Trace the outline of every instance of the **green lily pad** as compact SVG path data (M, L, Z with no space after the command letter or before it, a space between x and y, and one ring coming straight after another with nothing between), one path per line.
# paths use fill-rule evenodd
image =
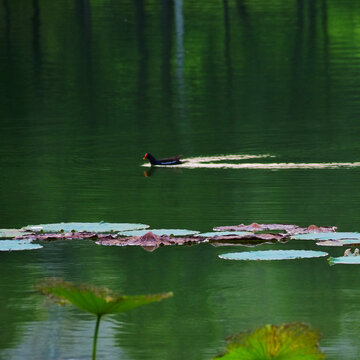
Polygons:
M330 240L351 239L360 239L360 233L354 232L328 232L324 233L314 233L300 234L292 236L291 237L292 239L301 240Z
M24 231L20 231L19 229L0 229L0 238L12 238L19 237L24 235Z
M350 255L350 256L332 257L329 258L329 263L330 265L341 264L360 264L360 256L356 256Z
M270 250L266 251L254 251L250 252L230 253L218 255L221 259L234 260L285 260L303 258L308 258L319 257L329 255L325 252L320 251L302 250Z
M234 236L244 236L253 234L252 232L242 231L216 231L214 232L209 232L197 234L196 236L206 237L223 236L229 236L227 235Z
M33 250L42 248L42 246L38 244L32 244L30 240L0 240L0 251L5 251L26 250Z
M45 232L69 232L73 231L80 232L89 232L104 233L124 231L131 230L141 229L145 229L149 227L149 225L132 223L104 223L106 222L94 223L68 222L70 223L39 224L41 225L29 225L23 228L24 230L28 230L36 232L44 231Z
M143 230L127 231L123 231L118 233L119 236L142 236L149 232L150 231L154 234L159 236L163 235L172 236L187 236L197 234L200 232L198 231L189 230L183 229L152 229L150 230Z

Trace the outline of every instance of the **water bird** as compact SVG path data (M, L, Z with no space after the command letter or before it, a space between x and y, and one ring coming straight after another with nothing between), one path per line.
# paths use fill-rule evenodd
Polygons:
M168 158L160 159L156 159L152 154L148 153L146 153L143 158L144 160L147 159L151 164L152 165L173 165L180 164L183 162L180 160L181 156L181 155L176 156Z

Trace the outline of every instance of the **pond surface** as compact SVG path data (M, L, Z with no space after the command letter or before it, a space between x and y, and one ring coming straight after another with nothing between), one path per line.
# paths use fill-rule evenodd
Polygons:
M156 228L176 228L209 231L215 226L257 222L306 225L338 226L339 231L360 231L360 168L302 169L274 169L158 168L151 171L141 166L144 153L150 152L159 157L181 154L187 157L224 154L267 155L275 156L245 161L255 163L318 163L359 161L360 99L358 88L360 73L360 5L353 1L266 1L260 0L208 1L204 4L182 0L140 0L16 1L2 0L0 4L0 131L0 228L17 228L24 225L65 221L99 222L141 222ZM319 329L323 335L321 346L328 359L356 359L359 353L360 309L359 267L355 265L329 266L325 258L270 262L241 262L220 260L218 254L250 250L242 247L213 247L209 245L186 247L164 247L150 253L140 248L100 247L89 241L47 242L41 250L1 253L0 302L0 358L15 360L30 357L41 360L90 358L94 320L72 308L44 304L43 298L33 292L33 284L42 277L57 276L73 281L87 282L131 294L174 291L174 298L105 320L101 325L98 352L100 359L150 360L209 359L224 349L224 337L268 323L305 322ZM327 251L332 257L342 255L344 248L316 247L315 241L292 241L286 244L260 246L255 249L298 249Z

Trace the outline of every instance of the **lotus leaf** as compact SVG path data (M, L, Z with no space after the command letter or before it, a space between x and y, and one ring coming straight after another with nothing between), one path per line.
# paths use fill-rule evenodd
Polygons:
M278 326L274 325L266 325L251 332L245 332L231 337L227 339L227 350L225 354L218 356L213 359L240 360L267 360L271 359L275 360L321 360L326 357L319 350L319 345L320 335L318 331L311 329L308 325L300 323L293 323Z
M146 233L150 231L154 234L160 236L164 235L169 236L185 236L197 234L200 232L198 231L189 230L183 229L153 229L149 230L143 230L127 231L123 231L118 233L119 236L142 236L146 234Z
M83 285L78 285L55 278L46 279L36 287L42 293L49 296L54 297L55 300L65 304L70 303L76 306L80 309L98 316L98 315L102 316L108 314L114 314L130 310L130 309L153 302L159 301L172 296L172 293L159 294L153 295L141 295L131 296L119 295L105 288L97 288L93 286L85 284Z
M0 251L5 251L26 250L34 250L42 248L42 246L38 244L33 244L32 245L31 240L0 240Z
M231 253L223 254L219 255L220 258L230 260L263 260L267 261L272 260L285 260L303 258L308 258L319 257L329 255L325 252L320 251L302 250L269 250L267 251L255 251L249 252Z
M214 231L216 232L211 232L201 233L194 236L204 237L208 237L223 236L240 236L251 235L252 233L253 232L243 231Z
M295 235L291 237L292 239L301 240L324 240L322 241L329 240L352 239L359 239L360 241L360 233L354 232L329 232L327 233L315 233L301 234Z
M107 223L103 222L97 223L84 223L71 222L67 223L58 223L50 224L32 225L28 225L23 229L36 232L44 231L45 232L69 232L73 231L80 232L87 232L106 233L124 231L140 229L145 229L149 227L149 225L132 223Z
M115 314L124 312L140 306L160 301L174 295L170 292L161 294L149 295L139 295L135 296L119 295L105 288L96 288L93 286L85 284L81 285L76 285L72 283L63 281L62 279L54 278L50 279L46 279L36 287L42 294L47 295L55 300L60 304L70 303L76 306L80 309L95 315L97 319L94 333L92 359L96 360L96 353L98 333L102 316L109 314Z
M350 255L350 256L332 257L328 258L329 262L330 265L341 264L360 264L360 256L358 256Z

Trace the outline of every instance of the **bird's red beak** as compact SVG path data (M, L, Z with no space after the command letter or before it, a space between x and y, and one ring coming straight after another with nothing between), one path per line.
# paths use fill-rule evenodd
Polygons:
M146 153L143 158L145 160L147 157L147 153Z

